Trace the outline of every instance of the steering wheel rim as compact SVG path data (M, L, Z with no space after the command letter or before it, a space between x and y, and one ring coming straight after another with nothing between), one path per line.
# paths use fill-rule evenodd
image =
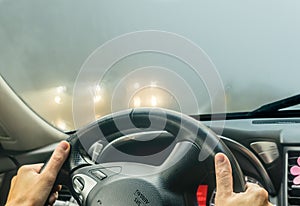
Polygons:
M63 166L58 176L57 182L68 186L72 194L80 205L117 205L116 202L112 203L113 199L108 199L107 194L112 191L116 190L120 191L119 186L126 192L131 187L137 188L137 185L154 188L142 192L136 189L141 195L137 197L134 195L128 199L125 194L120 196L123 205L132 205L136 201L143 203L144 200L152 203L144 205L170 205L174 198L176 205L182 205L186 203L181 200L184 192L179 189L173 189L177 187L183 188L192 182L186 181L178 181L182 176L187 177L196 173L186 173L185 170L191 170L192 165L201 165L200 171L204 171L203 168L208 166L210 175L214 176L213 158L216 153L221 152L227 155L231 163L232 167L234 186L234 192L241 192L245 190L245 183L243 174L234 156L218 136L200 122L186 115L171 110L152 108L136 108L122 111L108 115L82 129L67 139L71 146L70 154ZM141 166L140 164L124 162L97 164L93 163L86 149L91 146L91 142L99 140L99 136L106 139L102 139L101 143L104 148L109 147L109 143L127 134L144 131L157 131L160 130L166 131L175 136L174 143L175 146L163 164L157 167L146 165ZM133 172L135 167L144 174L137 174ZM162 195L159 190L162 190L171 195ZM125 182L123 180L124 187L120 184L120 180L127 178ZM216 183L212 182L210 187L214 187ZM99 158L103 155L100 151ZM201 159L201 154L206 158ZM160 198L151 197L158 195ZM92 172L98 171L96 175ZM151 183L158 181L162 181L158 183ZM152 178L145 179L145 176ZM139 175L139 180L135 176ZM118 171L112 171L117 168ZM103 140L107 140L105 144ZM129 174L125 174L127 170Z

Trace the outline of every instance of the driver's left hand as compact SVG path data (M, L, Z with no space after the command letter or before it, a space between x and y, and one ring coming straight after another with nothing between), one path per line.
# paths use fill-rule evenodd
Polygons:
M57 185L53 187L57 175L60 169L64 162L67 158L70 150L70 145L66 141L62 141L56 148L46 166L42 172L40 172L43 164L26 165L21 167L18 171L17 175L12 179L9 193L7 201L6 206L30 206L34 205L38 206L47 205L53 205L56 200L58 196L58 192L61 188L61 186Z

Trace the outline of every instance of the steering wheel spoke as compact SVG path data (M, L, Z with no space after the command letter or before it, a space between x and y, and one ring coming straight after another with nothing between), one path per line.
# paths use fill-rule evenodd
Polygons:
M179 190L183 190L200 181L204 176L206 171L200 170L201 166L201 162L198 159L200 150L192 143L187 141L183 141L176 144L174 148L168 157L165 161L159 168L160 172L160 176L165 180L165 184L170 188ZM197 173L197 175L194 174Z

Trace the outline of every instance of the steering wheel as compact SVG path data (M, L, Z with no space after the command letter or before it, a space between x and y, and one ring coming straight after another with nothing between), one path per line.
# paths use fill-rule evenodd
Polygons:
M170 205L178 206L187 205L195 205L196 203L190 200L189 196L196 196L195 192L199 184L203 184L208 185L208 196L213 193L215 186L214 157L216 153L221 152L227 155L231 163L232 167L234 186L234 192L240 192L245 190L245 181L241 170L234 156L220 138L209 129L198 121L186 115L173 111L162 109L137 108L119 112L106 116L82 129L79 130L67 139L71 146L70 154L63 166L58 176L57 183L63 184L69 187L71 193L80 205L94 206L119 205L155 206ZM152 134L153 131L160 131L170 133L174 138L170 152L162 164L157 166L130 161L108 162L103 163L101 158L104 154L107 147L112 147L111 143L127 135L139 133ZM98 146L92 157L87 152L94 142L98 142Z

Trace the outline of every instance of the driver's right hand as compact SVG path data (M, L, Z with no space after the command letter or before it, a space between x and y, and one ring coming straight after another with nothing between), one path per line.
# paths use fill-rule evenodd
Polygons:
M257 184L247 183L245 192L237 193L233 193L233 188L232 171L229 159L222 153L218 153L215 157L216 182L217 186L216 191L215 205L218 206L273 206L268 200L268 192Z

